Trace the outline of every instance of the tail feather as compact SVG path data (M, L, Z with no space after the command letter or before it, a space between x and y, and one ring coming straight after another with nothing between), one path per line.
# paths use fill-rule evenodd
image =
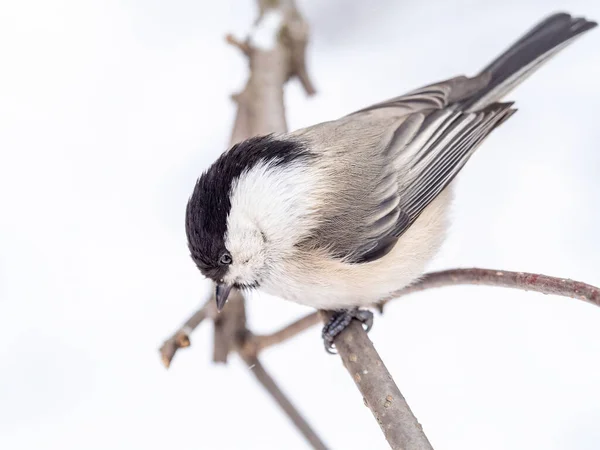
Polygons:
M482 108L500 99L515 87L523 81L545 62L569 44L576 38L592 28L596 27L597 23L581 18L574 18L570 15L565 13L557 13L541 22L516 42L507 50L480 72L479 76L489 74L490 80L485 88L461 103L461 108L467 110L474 110Z

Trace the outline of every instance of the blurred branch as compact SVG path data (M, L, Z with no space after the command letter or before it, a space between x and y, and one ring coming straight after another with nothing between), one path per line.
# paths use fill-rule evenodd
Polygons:
M246 56L250 56L251 48L248 43L247 41L243 42L236 38L233 34L229 33L225 37L226 42L231 45L237 48Z
M291 0L259 0L258 4L260 13L249 36L244 43L229 34L225 40L240 49L249 60L250 72L246 85L240 93L232 96L238 107L231 138L231 145L255 135L262 135L274 132L285 132L287 128L283 92L284 84L297 73L292 63L293 57L299 45L293 37L286 35L285 30L300 28L308 32L307 25ZM241 333L246 329L242 294L232 292L227 306L215 321L213 361L226 363L229 352L234 349L234 344ZM303 39L303 50L300 58L304 60L305 43L307 36L297 35Z
M251 372L265 389L269 393L314 449L324 450L328 449L306 421L295 408L283 393L271 376L268 374L256 355L249 354L240 350L240 355L247 365Z
M237 48L249 59L250 73L245 88L238 94L231 96L238 106L231 138L231 145L253 136L277 132L285 132L287 128L285 116L283 92L284 84L293 76L298 76L309 93L314 93L306 71L304 57L308 35L307 25L291 0L258 0L260 13L252 31L244 43L230 34L226 36L226 41ZM254 346L243 345L247 337L252 336L246 325L245 301L239 290L230 293L227 307L217 315L214 296L205 304L172 336L159 348L163 364L168 368L177 350L191 345L189 335L206 317L214 320L214 337L213 362L226 363L230 352L235 351L251 366L252 372L314 449L325 449L326 447L259 362Z
M226 363L230 352L234 350L239 340L247 333L246 322L245 302L243 295L236 290L231 292L225 309L215 317L214 324L213 355L213 362L220 363Z

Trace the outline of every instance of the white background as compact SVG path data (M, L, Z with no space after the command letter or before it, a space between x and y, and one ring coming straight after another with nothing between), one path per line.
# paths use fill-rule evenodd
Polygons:
M211 364L211 327L205 324L192 336L193 348L178 353L169 372L162 367L157 352L160 343L203 301L209 287L187 255L183 221L185 205L197 176L227 146L235 109L228 96L242 87L247 74L246 61L222 40L227 31L244 38L255 16L254 1L39 1L2 1L0 20L0 449L302 449L307 445L236 357L226 368ZM484 287L457 287L417 294L391 304L370 335L436 449L598 449L600 442L600 310L576 300ZM600 284L600 130L600 30L594 30L558 56L510 96L521 110L484 144L459 177L452 231L433 268L478 266L545 273ZM600 2L595 0L393 1L298 0L313 29L308 62L320 95L307 100L297 82L290 83L286 95L290 129L335 117L433 81L464 73L473 74L543 16L562 8L600 20ZM331 448L386 448L384 438L338 358L324 354L317 328L263 355L265 364ZM250 326L257 332L268 332L308 311L302 307L258 294L249 303Z

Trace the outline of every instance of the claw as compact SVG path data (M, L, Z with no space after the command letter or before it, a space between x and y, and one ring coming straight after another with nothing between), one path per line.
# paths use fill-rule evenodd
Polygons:
M351 322L354 319L358 320L363 326L366 332L370 331L373 325L373 315L369 310L353 309L351 310L346 310L336 311L327 323L323 328L322 333L325 349L329 354L337 354L334 350L334 341L337 337Z
M373 313L367 310L362 310L358 309L356 310L355 311L354 318L362 323L366 332L370 331L373 325L374 319Z

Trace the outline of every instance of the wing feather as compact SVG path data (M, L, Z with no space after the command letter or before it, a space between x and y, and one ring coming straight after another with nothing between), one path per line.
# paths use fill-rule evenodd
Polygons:
M306 245L326 248L335 256L350 262L368 262L380 258L392 249L401 235L410 227L423 211L451 182L483 140L498 126L515 112L511 103L495 103L535 70L576 38L596 26L595 22L560 13L547 18L525 35L474 77L461 76L420 88L407 94L364 108L336 121L300 130L296 135L310 140L308 147L321 154L320 164L327 179L322 188L330 197L324 203L327 209L319 212L324 222L307 240Z
M392 249L400 236L410 227L426 207L453 179L479 144L498 124L512 113L511 103L496 103L476 112L465 111L448 104L450 99L461 98L452 89L457 86L463 93L472 92L477 88L469 85L466 76L429 86L354 113L338 121L303 130L297 136L314 140L309 147L321 149L325 164L329 164L327 186L336 186L327 205L327 210L320 213L325 219L304 244L328 249L331 255L353 263L364 263L380 258ZM474 80L475 85L481 84L481 80Z
M468 112L451 108L440 110L428 110L411 114L399 122L381 149L357 150L371 156L360 160L346 171L339 171L338 178L344 180L346 197L337 199L342 212L331 212L329 223L320 230L320 235L313 238L325 243L335 256L354 263L364 263L380 258L392 249L398 239L414 222L426 207L446 188L486 136L497 126L514 112L511 103L496 103L476 112ZM359 182L355 182L357 177L361 177Z

